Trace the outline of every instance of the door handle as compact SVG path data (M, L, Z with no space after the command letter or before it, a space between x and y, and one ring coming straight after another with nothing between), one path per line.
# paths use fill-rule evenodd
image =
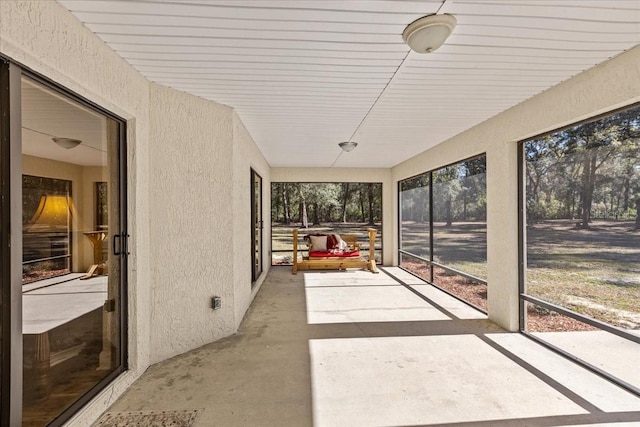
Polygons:
M113 237L113 253L115 256L124 255L122 254L130 255L128 248L128 238L131 236L128 234L115 234Z
M122 237L118 234L115 234L113 237L113 246L112 244L113 251L113 255L117 256L120 255L121 255L121 251L118 249L116 249L120 246L116 243L121 241L119 239Z

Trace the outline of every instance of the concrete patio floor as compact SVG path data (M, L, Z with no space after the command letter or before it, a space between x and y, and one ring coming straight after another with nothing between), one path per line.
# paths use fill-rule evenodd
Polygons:
M497 426L640 425L640 399L517 333L508 333L486 319L484 315L398 268L385 268L378 276L365 271L329 272L301 272L294 277L286 267L273 267L236 335L202 347L151 367L107 412L150 411L202 409L196 426L414 426L426 425ZM638 359L628 363L638 369Z

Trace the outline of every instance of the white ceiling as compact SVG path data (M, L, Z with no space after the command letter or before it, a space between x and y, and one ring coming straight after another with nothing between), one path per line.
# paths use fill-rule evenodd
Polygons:
M270 164L275 167L391 167L601 62L640 43L640 0L286 0L282 1L238 0L135 0L57 0L149 80L234 107ZM459 23L443 47L433 53L424 55L410 52L400 36L407 25L419 17L434 13L452 13ZM360 145L350 153L342 153L337 143L352 139Z
M106 117L90 110L73 101L23 77L21 88L22 94L22 152L28 155L85 166L107 166L106 139ZM83 142L79 145L70 149L63 148L53 142L52 137L58 137L78 139Z

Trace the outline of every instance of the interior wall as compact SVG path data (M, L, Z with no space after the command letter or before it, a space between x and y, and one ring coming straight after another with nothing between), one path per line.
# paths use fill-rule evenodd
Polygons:
M395 187L398 181L482 153L487 153L487 219L488 295L489 317L504 328L514 331L518 329L518 209L517 142L524 139L586 119L611 110L638 102L640 98L640 45L598 66L584 72L480 124L457 136L398 165L392 169L392 179ZM396 228L399 221L395 209L393 222ZM393 254L394 264L398 262L397 251ZM397 193L392 204L397 205Z
M86 190L86 184L83 178L83 166L22 154L23 174L35 176L59 179L71 181L72 200L74 204L74 214L72 218L73 231L71 238L72 259L71 272L77 272L86 271L89 266L88 262L92 260L91 243L82 235L82 231L86 231L87 218L92 215L92 206L87 204L84 197Z
M392 185L391 174L391 169L375 168L271 168L271 182L373 182L382 183L382 228L383 246L382 261L383 265L392 265L395 248L396 233L393 219L396 208L393 198L396 188Z
M233 231L233 267L235 295L236 300L235 309L235 327L238 328L248 308L263 282L270 267L271 240L270 201L270 167L237 114L233 113ZM262 259L262 267L263 273L252 287L252 234L251 207L253 199L251 191L251 168L262 177L262 213L264 224L262 239L263 254Z
M82 184L81 188L82 194L82 199L84 207L84 214L82 227L79 232L92 231L96 231L96 210L97 206L96 187L96 182L108 182L108 173L107 168L99 167L82 167ZM80 237L83 242L83 259L84 265L80 266L80 271L85 272L94 263L93 246L85 235Z

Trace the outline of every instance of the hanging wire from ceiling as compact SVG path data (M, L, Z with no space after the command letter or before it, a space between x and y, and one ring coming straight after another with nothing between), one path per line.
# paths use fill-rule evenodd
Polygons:
M361 127L364 123L387 89L398 73L404 66L405 62L411 51L410 48L388 81L383 89L372 104L364 116L351 135L351 137L347 140L352 142L356 134ZM332 168L344 152L341 150L337 157L331 165Z
M401 70L405 67L407 63L407 59L412 51L409 48L406 54L380 93L374 101L371 106L361 120L347 141L353 141L356 134L363 125L375 107L387 90L390 85L394 80ZM448 2L452 2L452 0L443 0L441 4L438 8L435 14L439 14L443 8ZM330 167L334 167L337 162L344 152L345 151L341 150L333 162Z

